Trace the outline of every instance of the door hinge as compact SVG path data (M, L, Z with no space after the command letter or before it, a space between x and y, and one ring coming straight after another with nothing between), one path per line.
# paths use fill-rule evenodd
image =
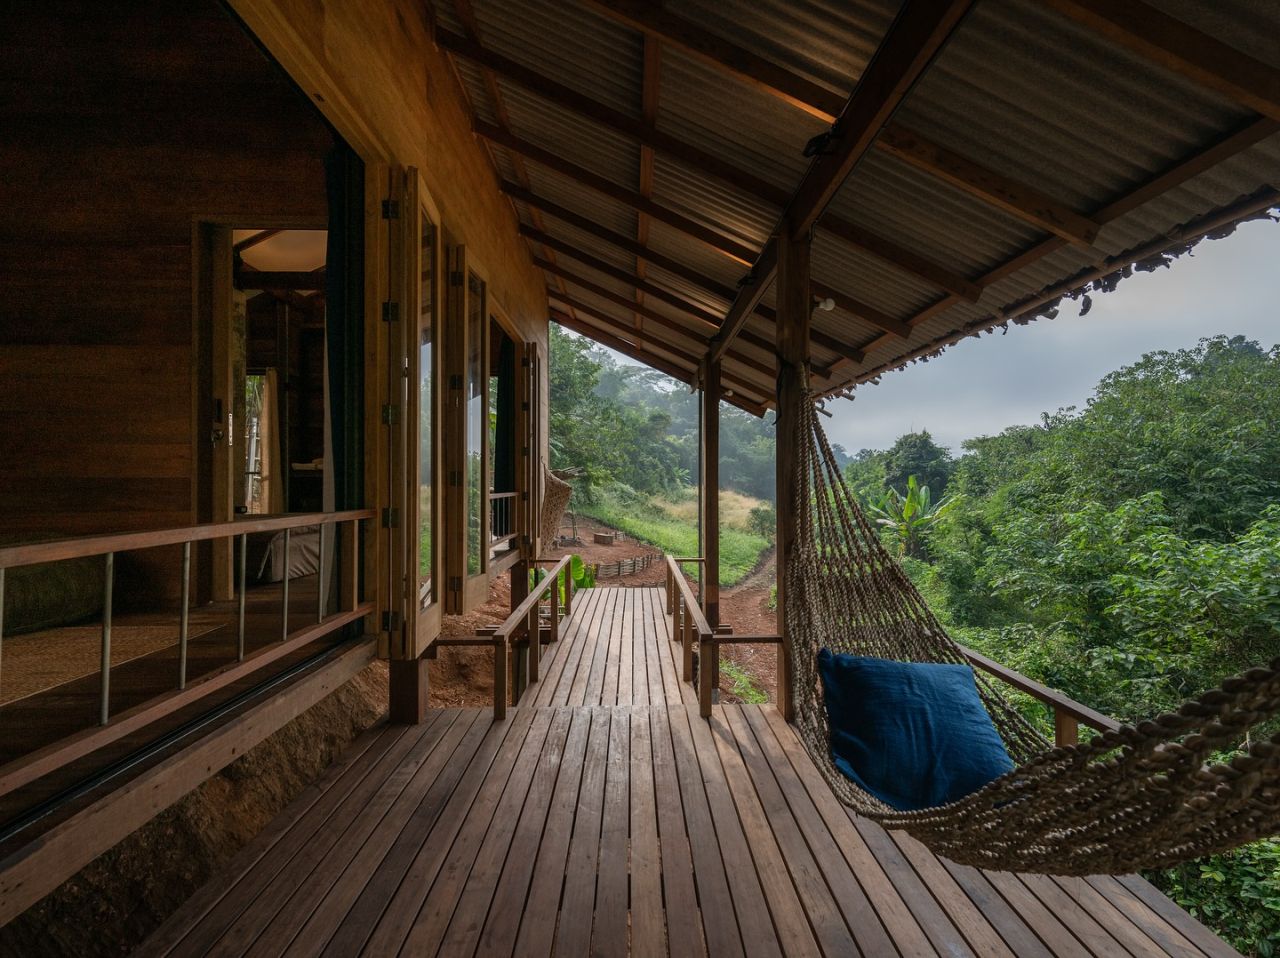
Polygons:
M449 388L455 390L462 390L464 385L463 375L454 373L449 376Z
M449 273L449 285L459 287L463 285L463 272L456 270Z
M529 502L529 495L528 491L522 491L521 494L521 500L525 502Z
M530 359L527 357L521 357L521 366L524 368L529 368L531 365Z
M449 587L450 591L459 592L462 590L462 578L459 576L454 576L449 578Z
M387 507L382 510L382 528L398 528L399 524L399 512L398 508L392 507Z
M383 201L381 205L383 219L398 219L400 215L400 203L396 200L388 199Z
M399 322L399 302L387 301L382 304L382 317L385 322Z
M403 617L401 613L397 611L395 612L383 612L382 617L382 630L393 633L400 631L403 627Z
M399 423L400 419L400 407L396 404L383 404L381 411L382 423L388 425L394 425Z

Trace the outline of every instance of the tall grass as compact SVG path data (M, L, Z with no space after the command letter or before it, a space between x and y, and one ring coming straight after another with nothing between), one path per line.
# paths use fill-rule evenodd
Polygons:
M612 488L597 491L595 501L588 503L575 502L574 508L580 513L626 533L671 555L689 556L698 555L697 504L694 496L691 510L687 495L678 495L663 499L648 498ZM740 512L742 521L758 501L735 493L722 493L721 554L720 583L722 587L734 586L751 571L770 544L768 540L743 528L736 528L727 521L723 505L726 496L735 496L735 516ZM751 503L743 508L737 499L746 500Z

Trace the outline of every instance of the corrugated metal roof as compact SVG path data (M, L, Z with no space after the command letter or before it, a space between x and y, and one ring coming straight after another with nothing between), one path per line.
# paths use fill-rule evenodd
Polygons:
M1088 217L1257 117L1217 92L1174 74L1033 0L979 0L891 121L999 176L1013 179L1077 213ZM984 287L979 303L959 302L931 281L838 238L819 226L813 249L813 279L913 329L906 340L842 309L815 314L814 329L868 355L838 367L839 382L860 381L1028 306L1043 310L1043 293L1142 248L1275 181L1280 170L1280 136L1272 136L1104 223L1090 247L1059 245L994 283L986 275L1051 237L1040 225L881 149L872 149L839 190L827 213ZM553 92L498 78L502 109L491 100L481 69L458 57L460 76L477 117L500 125L507 116L511 132L631 191L641 190L641 150L634 130L611 130L608 114L639 122L644 91L644 40L640 32L581 4L556 0L471 0L479 41L490 49L596 102L605 115L594 119L555 101ZM656 132L743 173L747 180L674 156L663 142L653 151L650 196L655 203L752 250L760 248L776 225L780 198L790 195L809 165L801 150L826 124L807 111L664 41L661 48ZM884 35L899 5L888 0L666 0L665 11L831 92L847 96ZM1280 65L1280 5L1262 0L1156 0L1154 5L1216 39L1273 65ZM636 214L627 206L527 160L524 164L532 191L620 235L638 238ZM731 293L748 268L672 226L650 221L648 247ZM699 309L723 314L729 302L702 283L649 264L645 280ZM636 256L544 213L547 232L629 274L636 270ZM636 334L627 307L578 290L573 296ZM658 296L646 295L644 306L705 336L706 326ZM615 295L633 299L633 286L560 257L559 261ZM773 376L737 362L734 373L770 395ZM437 13L442 26L461 34L466 27L445 3ZM745 329L768 340L772 323L755 315ZM517 175L509 154L493 148L503 178ZM837 354L823 345L814 350L817 364L832 364ZM642 320L644 332L660 342L662 326ZM742 352L757 361L772 356L745 344Z

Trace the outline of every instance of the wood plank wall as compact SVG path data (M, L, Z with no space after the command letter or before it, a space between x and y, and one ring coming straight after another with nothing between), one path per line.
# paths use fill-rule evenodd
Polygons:
M193 329L193 223L202 217L243 218L243 226L264 219L325 217L324 159L333 135L307 101L216 0L103 2L50 1L7 9L0 35L0 468L0 529L15 536L41 537L181 525L197 521L195 482L197 444L209 424L196 421L198 340Z

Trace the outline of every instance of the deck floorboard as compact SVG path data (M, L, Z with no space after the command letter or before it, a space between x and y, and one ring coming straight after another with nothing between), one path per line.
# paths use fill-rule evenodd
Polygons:
M546 647L542 677L501 723L480 709L440 710L416 728L382 725L361 738L335 766L288 807L145 944L142 956L171 955L673 955L1103 956L1216 958L1236 954L1146 882L1133 876L1063 879L985 872L939 859L918 843L851 814L833 796L792 729L772 706L717 705L709 722L699 719L692 689L678 679L680 658L658 589L594 589L580 594L556 644Z

